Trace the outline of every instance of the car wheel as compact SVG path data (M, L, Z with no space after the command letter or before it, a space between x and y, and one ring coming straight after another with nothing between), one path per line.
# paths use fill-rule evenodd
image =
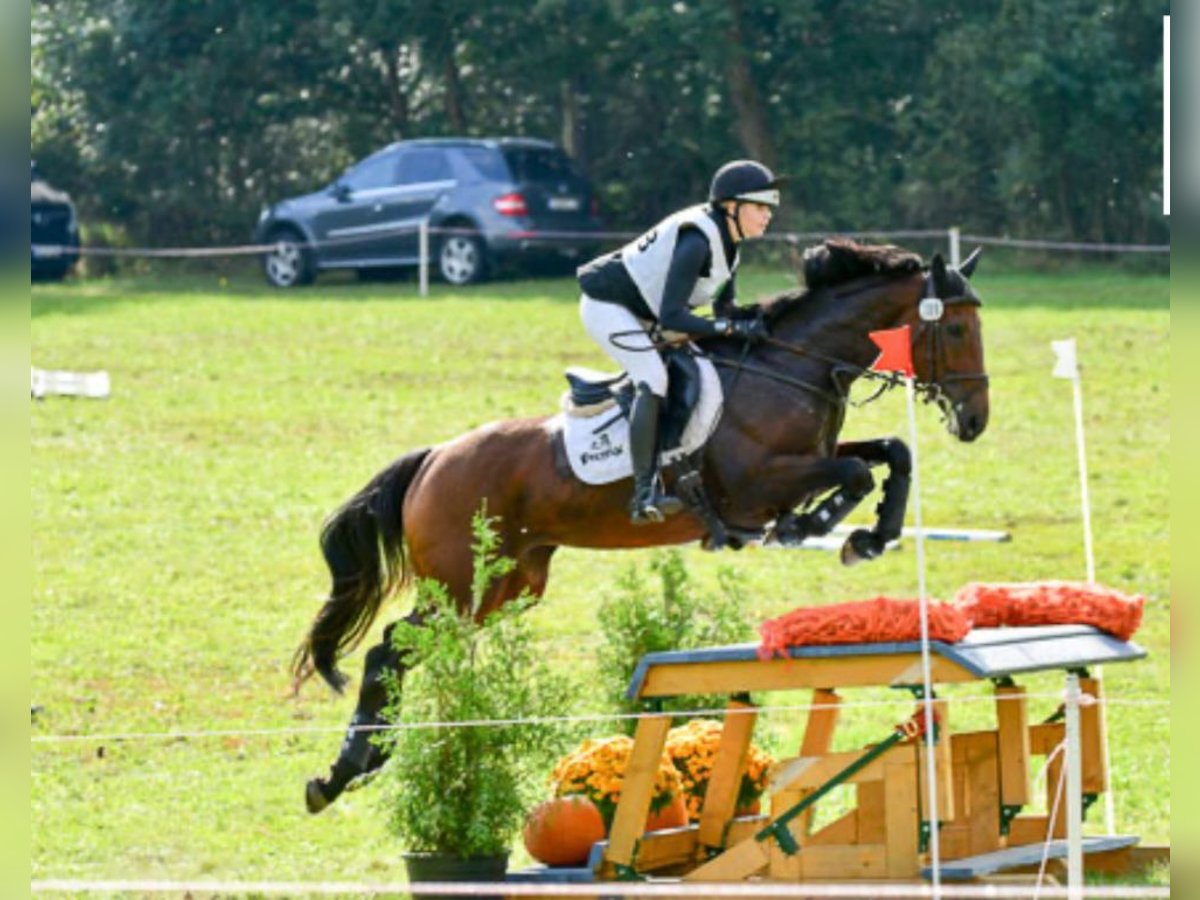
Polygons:
M474 234L453 234L446 237L441 244L438 258L441 277L448 283L462 285L479 282L485 277L487 261L483 243L480 237Z
M276 288L289 288L310 283L313 279L313 268L311 252L297 232L289 229L273 232L267 240L276 245L263 255L263 268L267 282Z

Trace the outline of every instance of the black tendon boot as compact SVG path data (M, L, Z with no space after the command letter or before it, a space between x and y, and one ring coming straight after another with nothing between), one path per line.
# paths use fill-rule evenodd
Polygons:
M634 492L630 507L631 522L636 525L660 522L682 511L683 503L676 497L660 492L657 476L657 440L658 422L661 400L645 383L639 383L630 415L630 452L634 475Z
M328 778L312 778L306 785L306 805L309 813L317 813L336 800L349 785L380 768L387 758L372 739L386 723L380 714L388 699L383 673L390 671L402 673L399 664L399 655L390 642L390 626L385 632L384 641L370 650L366 655L363 679L355 711Z

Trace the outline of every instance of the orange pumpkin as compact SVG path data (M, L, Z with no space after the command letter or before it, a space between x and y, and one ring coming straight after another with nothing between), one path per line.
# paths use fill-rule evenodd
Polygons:
M581 795L569 795L542 802L530 813L523 831L524 844L533 858L549 866L571 866L585 863L593 845L606 837L606 829L599 810L589 798Z
M656 812L651 811L647 820L646 831L653 831L686 826L689 822L686 802L683 794L678 794L667 806Z

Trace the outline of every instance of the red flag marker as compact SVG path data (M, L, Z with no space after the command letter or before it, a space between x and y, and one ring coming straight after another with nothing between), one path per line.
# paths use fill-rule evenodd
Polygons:
M870 332L869 337L882 351L871 366L871 370L900 372L909 377L915 377L912 359L910 329L907 324L899 328Z

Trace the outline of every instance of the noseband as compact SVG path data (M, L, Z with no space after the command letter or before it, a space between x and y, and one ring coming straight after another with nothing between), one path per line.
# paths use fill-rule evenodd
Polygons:
M985 372L965 373L955 373L947 372L945 339L943 333L943 321L946 307L955 305L981 307L983 301L971 294L964 294L949 298L937 298L932 274L926 277L924 295L918 304L919 325L913 339L913 353L917 353L917 344L925 338L925 349L927 353L929 380L916 386L917 393L923 396L926 402L936 403L945 414L952 413L951 402L943 390L949 383L974 381L986 386L989 382L989 376Z

